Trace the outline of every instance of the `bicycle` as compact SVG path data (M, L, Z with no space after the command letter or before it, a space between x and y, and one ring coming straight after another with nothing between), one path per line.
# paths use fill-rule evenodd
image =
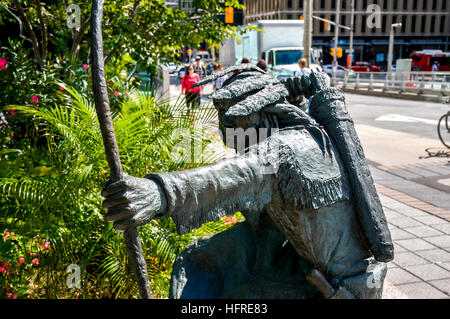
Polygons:
M441 116L438 123L437 130L440 141L448 148L450 148L450 111L447 112L447 113ZM446 102L446 103L450 103L450 98L448 98Z

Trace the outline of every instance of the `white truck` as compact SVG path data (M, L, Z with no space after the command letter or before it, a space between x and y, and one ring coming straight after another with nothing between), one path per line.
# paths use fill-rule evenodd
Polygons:
M297 69L299 71L298 60L303 57L303 43L304 23L300 20L259 20L249 24L261 30L261 31L252 30L235 39L229 39L222 44L220 48L220 61L225 65L234 65L240 63L243 58L248 58L252 64L256 64L261 58L265 60L268 66L268 73L273 75L279 78L292 76ZM310 68L316 71L322 71L321 67L318 63L316 57L316 51L312 49Z

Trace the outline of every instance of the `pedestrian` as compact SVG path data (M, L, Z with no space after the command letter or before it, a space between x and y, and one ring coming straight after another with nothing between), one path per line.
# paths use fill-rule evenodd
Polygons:
M264 59L260 59L257 64L257 68L258 67L264 71L267 71L267 64Z
M438 61L435 61L432 67L432 71L434 72L436 71L440 71L441 69L440 65Z
M205 68L200 56L197 56L196 59L194 69L195 73L199 74L200 80L204 78L205 77L207 73L206 72L206 68Z
M308 76L310 75L311 71L310 69L306 67L307 63L307 60L304 58L302 58L298 60L298 63L300 70L295 71L294 74L295 77Z
M222 76L224 77L220 77L213 81L213 91L219 90L223 85L224 81L229 77L225 76ZM219 63L217 71L219 71L223 70L223 65Z
M186 102L188 109L192 109L196 107L196 106L200 106L200 102L202 91L201 86L191 89L192 85L200 80L199 74L195 73L194 65L189 65L186 73L182 80L182 94L185 93L186 98Z

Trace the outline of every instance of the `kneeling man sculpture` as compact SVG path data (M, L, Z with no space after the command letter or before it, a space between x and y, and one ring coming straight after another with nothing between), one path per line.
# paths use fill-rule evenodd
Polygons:
M172 275L170 298L381 298L387 262L393 259L393 247L383 210L351 118L346 109L344 96L341 90L329 87L325 73L312 73L309 77L293 78L281 81L274 79L256 67L245 64L215 73L195 85L202 85L221 76L229 75L222 88L211 95L219 116L219 127L226 138L227 130L236 128L266 130L268 135L264 140L259 135L257 144L246 138L246 151L238 156L222 160L212 165L180 172L151 174L143 178L125 176L122 181L111 183L103 190L104 206L108 211L107 220L113 222L116 229L122 231L145 224L153 218L171 217L177 225L178 232L182 234L207 222L241 211L247 219L224 232L191 244L177 257Z

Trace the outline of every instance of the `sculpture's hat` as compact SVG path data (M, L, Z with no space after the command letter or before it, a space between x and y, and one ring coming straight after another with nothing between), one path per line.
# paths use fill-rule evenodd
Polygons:
M289 93L284 84L268 75L264 71L257 67L250 64L241 64L241 65L230 67L222 71L216 72L202 80L196 83L193 87L199 86L215 80L228 74L233 73L223 84L222 88L212 94L213 103L219 109L224 110L227 117L236 117L247 116L258 111L267 106L284 101L284 97L288 96Z

